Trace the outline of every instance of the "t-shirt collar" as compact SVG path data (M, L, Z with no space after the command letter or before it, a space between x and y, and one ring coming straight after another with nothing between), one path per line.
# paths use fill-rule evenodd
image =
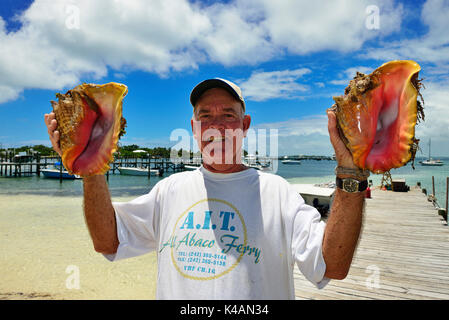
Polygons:
M252 168L248 168L244 170L238 172L228 173L218 173L212 172L208 170L202 165L198 169L204 177L207 178L214 180L231 180L243 178L253 174L256 170Z

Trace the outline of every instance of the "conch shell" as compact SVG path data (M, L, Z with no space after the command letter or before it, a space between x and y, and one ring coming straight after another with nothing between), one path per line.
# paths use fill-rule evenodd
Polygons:
M119 138L125 131L126 121L122 116L122 101L127 93L127 86L117 83L108 83L103 85L91 84L81 84L64 94L56 94L59 102L51 101L58 125L57 129L60 133L60 145L62 152L62 161L64 166L70 174L76 174L84 177L106 173L110 168L109 163L113 161L113 154L116 150Z
M403 166L414 159L418 146L418 141L415 137L415 126L418 120L424 119L423 107L418 97L423 101L419 90L422 86L418 77L420 67L416 62L408 60L398 60L385 63L370 74L366 75L358 72L345 91L344 96L332 97L336 103L331 109L336 112L337 120L341 135L353 158L354 164L362 169L367 169L374 173L383 173L395 168Z

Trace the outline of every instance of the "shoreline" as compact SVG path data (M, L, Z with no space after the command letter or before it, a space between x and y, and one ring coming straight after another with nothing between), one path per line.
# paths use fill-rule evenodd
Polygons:
M157 262L155 252L142 256L115 262L111 262L94 250L83 217L81 197L56 197L37 195L0 195L0 266L2 280L0 284L0 299L42 299L71 300L147 299L155 299ZM113 198L114 201L124 201L128 198Z

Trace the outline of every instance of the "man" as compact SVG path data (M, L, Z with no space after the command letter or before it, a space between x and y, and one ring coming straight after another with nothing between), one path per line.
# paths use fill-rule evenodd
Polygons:
M293 269L295 262L308 280L321 289L331 279L344 279L348 273L361 228L366 182L366 175L355 167L351 155L340 138L336 125L336 118L334 112L328 111L328 130L338 163L337 188L327 225L320 220L320 214L313 207L306 205L300 195L281 177L245 167L240 161L242 141L252 119L245 112L245 103L239 87L224 79L209 79L198 84L191 93L190 100L193 106L192 130L203 157L203 166L197 170L174 174L157 183L149 193L127 203L112 203L104 176L92 176L83 179L85 219L96 251L102 253L111 261L127 258L158 250L158 268L157 299L294 299ZM45 120L53 147L60 154L57 124L53 114L46 114Z

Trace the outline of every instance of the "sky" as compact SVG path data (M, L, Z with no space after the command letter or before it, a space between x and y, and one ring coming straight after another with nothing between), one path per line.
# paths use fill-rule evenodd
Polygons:
M416 137L421 140L422 156L428 153L428 140L432 138L432 156L449 156L449 31L449 0L418 1L326 0L249 0L211 1L161 0L0 0L0 149L37 144L50 145L42 115L51 111L50 100L83 82L95 83L119 82L128 85L128 93L123 102L123 114L129 124L120 144L137 144L143 147L167 147L180 145L179 132L191 135L190 120L192 113L189 96L194 86L204 79L219 77L231 80L241 87L246 101L246 111L252 118L251 127L261 146L265 140L267 155L273 155L276 146L278 155L310 154L333 155L328 135L326 110L334 103L331 97L341 95L356 71L368 73L388 61L397 59L414 60L421 65L420 78L424 78L425 121L416 125ZM193 138L187 144L197 151Z

